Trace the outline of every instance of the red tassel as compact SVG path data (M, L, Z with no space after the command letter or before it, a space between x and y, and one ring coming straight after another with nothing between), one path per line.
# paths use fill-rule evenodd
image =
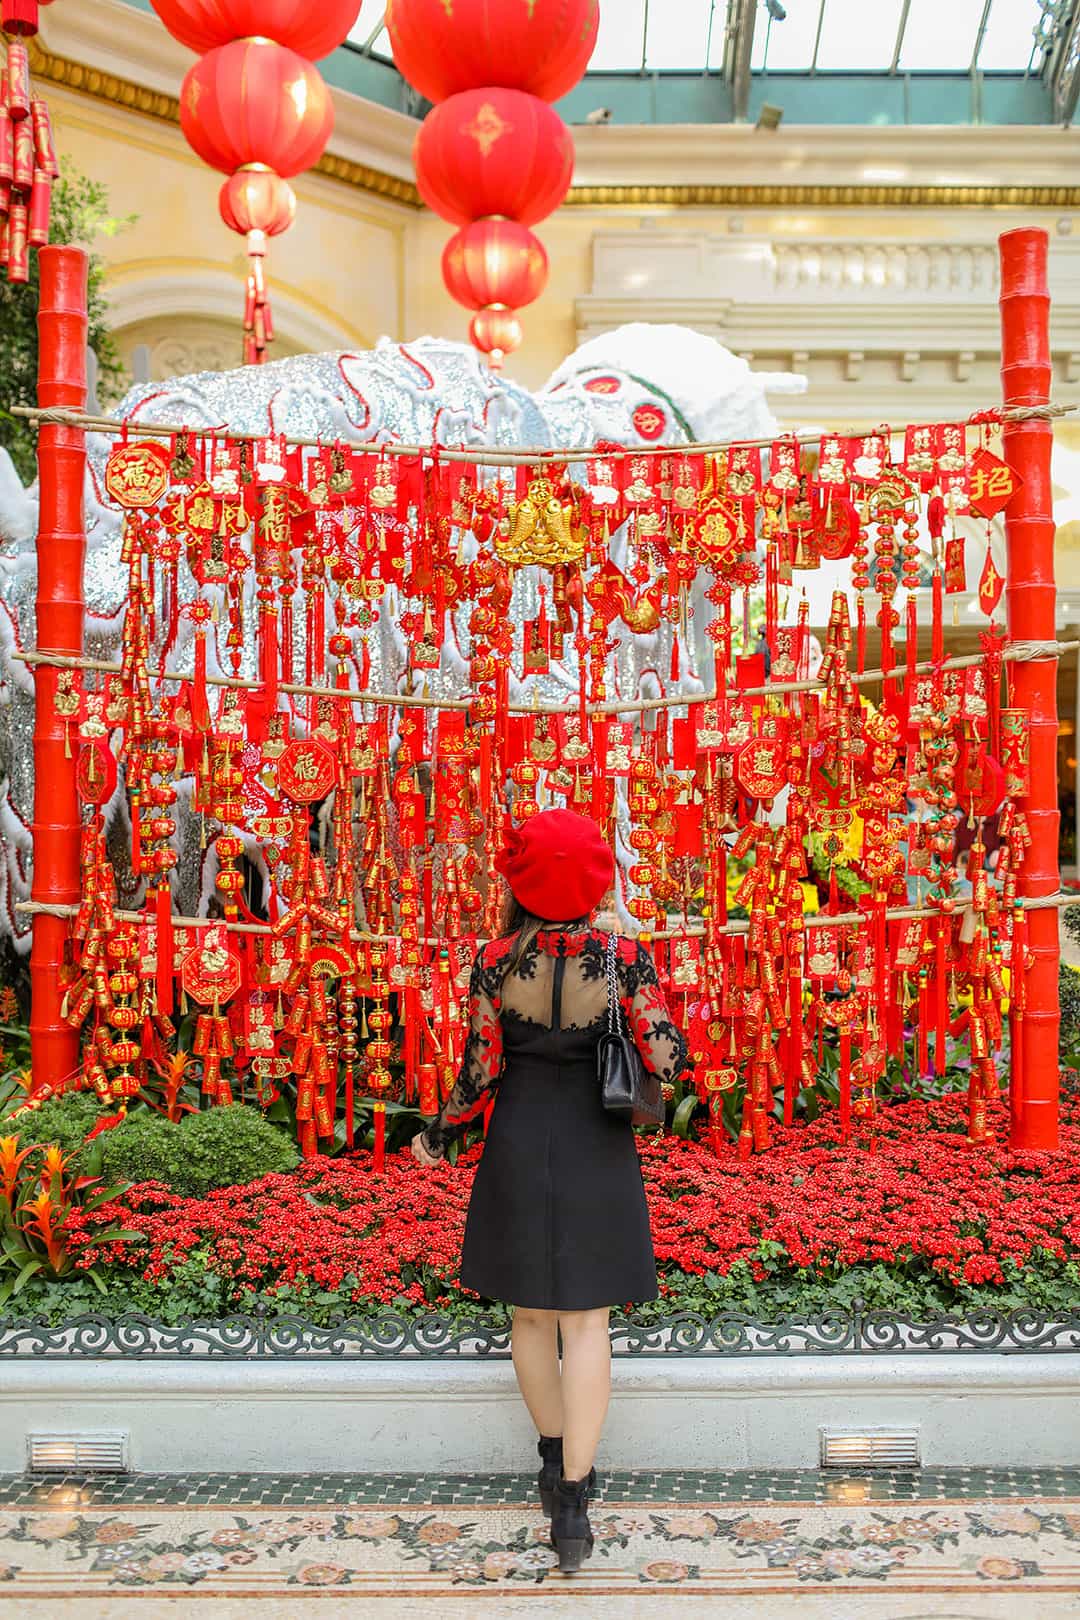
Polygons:
M486 732L481 735L480 742L480 805L482 812L486 814L491 803L492 787L492 736Z
M866 645L867 627L865 601L860 593L857 605L857 635L856 640L857 662L857 673L861 674L865 671L866 663Z
M765 630L766 640L771 656L775 657L777 642L778 604L778 559L775 544L771 544L766 554L765 567L765 601L766 619Z
M894 653L891 623L889 619L889 609L885 608L879 616L880 630L880 657L879 662L883 673L888 673L894 668L896 660Z
M423 873L422 888L426 938L430 940L434 936L433 919L433 876L431 863L429 859L425 864Z
M377 1173L383 1172L385 1168L385 1142L386 1108L385 1103L377 1100L374 1105L374 1168Z
M841 1139L845 1141L849 1138L851 1125L851 1034L845 1030L840 1033L840 1113Z
M943 632L943 577L940 569L935 569L933 577L932 600L932 660L935 665L940 665L944 657Z
M369 646L366 636L361 641L361 663L360 682L361 690L368 691L370 686L371 672L371 659Z
M716 859L717 881L718 920L721 927L728 922L727 892L727 844L721 840L718 846Z
M948 924L943 917L937 921L935 984L935 1072L938 1077L944 1076L946 1069L947 998L946 943L945 931Z
M355 1144L355 1082L354 1071L352 1063L346 1063L344 1079L345 1087L345 1122L346 1146L351 1150Z
M172 903L171 891L168 882L163 880L158 886L155 897L156 927L156 983L158 1010L164 1016L172 1015L174 1006L174 932L171 907Z
M292 601L290 592L286 591L282 593L280 621L281 670L285 681L291 683L294 677L294 646Z
M909 699L914 690L914 683L918 658L918 640L917 607L915 594L912 590L908 597L906 611L907 615L906 632L906 659Z
M320 582L315 588L313 599L313 637L312 660L314 678L316 683L320 683L325 675L326 659L325 590Z
M196 628L194 655L194 675L192 705L192 717L194 729L205 734L209 732L211 723L207 691L207 652L205 627Z
M928 1034L929 1016L929 986L925 975L920 975L917 1039L917 1071L920 1079L928 1077L929 1067Z
M261 678L267 712L273 714L277 707L279 676L279 656L277 611L272 607L265 607L261 615L260 624L260 648Z
M787 1070L785 1074L784 1101L784 1125L789 1126L793 1123L794 1105L801 1084L803 1052L802 984L801 977L791 976L788 981L789 1051Z
M678 681L680 677L680 665L679 642L678 633L673 636L670 669L670 678L673 683Z

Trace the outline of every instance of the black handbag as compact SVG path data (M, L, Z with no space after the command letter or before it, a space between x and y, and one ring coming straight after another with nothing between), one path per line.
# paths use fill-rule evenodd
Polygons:
M636 1044L627 1027L618 992L616 965L617 938L613 933L608 940L605 957L608 1004L607 1027L598 1045L598 1070L603 1108L635 1126L661 1127L665 1122L665 1108L660 1079L647 1069Z

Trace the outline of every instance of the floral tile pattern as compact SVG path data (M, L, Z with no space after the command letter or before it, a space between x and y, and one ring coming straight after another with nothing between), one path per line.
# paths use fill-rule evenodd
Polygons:
M507 1597L565 1590L539 1509L530 1505L482 1506L431 1504L364 1506L345 1501L309 1510L227 1504L169 1507L87 1508L73 1491L31 1511L0 1512L0 1599L140 1594L282 1598L342 1587L371 1599L457 1597L501 1590ZM1080 1594L1080 1499L850 1505L844 1502L678 1503L596 1503L593 1511L596 1551L574 1583L584 1593L631 1596L677 1589L689 1595L743 1597L819 1592L927 1594L926 1613L943 1609L929 1594Z

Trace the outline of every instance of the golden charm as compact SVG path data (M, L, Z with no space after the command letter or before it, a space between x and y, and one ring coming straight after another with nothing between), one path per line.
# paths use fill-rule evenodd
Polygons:
M530 482L524 499L511 510L507 532L496 534L495 549L499 556L512 566L540 565L550 569L579 562L585 551L585 538L573 525L573 505L562 505L550 480L540 474Z

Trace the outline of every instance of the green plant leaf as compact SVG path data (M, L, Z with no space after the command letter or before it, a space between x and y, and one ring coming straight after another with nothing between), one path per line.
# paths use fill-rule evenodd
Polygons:
M673 1134L683 1139L688 1139L691 1119L700 1102L695 1092L684 1097L675 1110L672 1122L672 1130Z

